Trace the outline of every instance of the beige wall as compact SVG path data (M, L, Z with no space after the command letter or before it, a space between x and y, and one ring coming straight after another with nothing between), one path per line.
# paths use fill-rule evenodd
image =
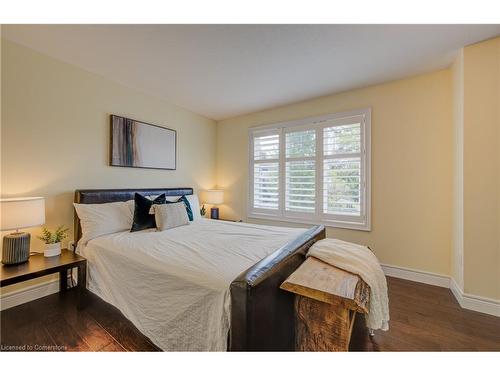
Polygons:
M500 131L500 38L490 40L464 48L463 69L464 99L463 103L464 153L464 183L463 187L464 201L464 292L500 300Z
M2 69L2 44L3 40L1 36L2 36L2 25L0 25L0 144L1 146L2 135L1 137L2 129L2 119L1 121L2 115L2 110L1 112L2 106L2 77L1 71ZM0 147L0 178L1 176L2 166L1 149ZM0 197L2 196L1 181L0 182Z
M462 291L464 287L463 272L464 242L464 210L463 193L464 169L463 128L464 86L463 81L464 64L463 63L463 50L461 50L452 66L453 109L453 120L454 142L453 157L454 161L453 196L453 225L452 248L451 275Z
M1 155L2 159L1 186L3 196L42 196L46 198L46 223L50 228L63 223L72 229L73 217L72 203L74 190L78 188L163 187L191 186L197 189L212 188L215 184L215 165L216 123L210 120L133 89L128 88L68 64L58 61L6 40L2 40L2 102ZM108 167L109 127L109 114L118 114L177 129L177 171ZM32 243L33 250L41 250L41 242L35 239ZM7 288L2 288L3 293L8 292Z
M221 208L221 216L246 219L248 186L248 127L367 107L372 107L372 232L366 232L351 230L328 228L327 235L372 246L382 263L450 275L452 226L452 151L453 143L451 70L443 70L429 74L329 96L222 121L217 124L217 185L225 189L227 204Z

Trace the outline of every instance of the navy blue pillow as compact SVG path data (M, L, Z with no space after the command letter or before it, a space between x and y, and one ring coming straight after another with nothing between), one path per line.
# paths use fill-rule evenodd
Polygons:
M149 212L152 205L155 204L166 204L166 199L165 194L161 194L153 200L151 200L137 193L135 193L134 199L135 205L133 221L132 227L130 231L133 232L151 228L156 228L155 215L151 215Z
M178 200L174 202L166 200L166 204L173 203L183 202L185 205L189 221L193 221L193 216L192 209L188 200L184 194L183 196L178 199Z

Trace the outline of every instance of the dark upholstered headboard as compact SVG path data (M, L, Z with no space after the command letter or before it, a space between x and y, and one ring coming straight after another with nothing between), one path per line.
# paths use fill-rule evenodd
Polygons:
M166 196L172 196L193 195L193 188L139 188L137 189L101 189L75 190L74 203L90 204L116 202L133 200L136 192L144 196L153 195L159 195L165 193ZM81 230L80 221L75 210L74 215L74 234L75 244L81 237Z

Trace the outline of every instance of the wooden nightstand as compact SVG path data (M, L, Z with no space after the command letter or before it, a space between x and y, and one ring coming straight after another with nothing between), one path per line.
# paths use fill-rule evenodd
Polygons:
M299 351L348 351L351 335L356 314L368 312L370 288L360 277L325 263L313 257L309 257L279 288L296 294L295 299L295 325L296 339L295 348Z
M55 273L60 273L60 293L67 290L68 271L74 268L78 268L78 300L79 308L83 303L83 299L86 288L86 274L87 260L70 250L62 248L61 255L52 257L44 257L43 253L39 253L31 256L27 262L17 265L2 265L0 268L0 287L2 287L37 278L43 276Z

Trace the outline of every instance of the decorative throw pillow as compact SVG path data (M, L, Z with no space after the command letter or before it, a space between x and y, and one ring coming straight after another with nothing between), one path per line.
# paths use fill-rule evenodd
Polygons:
M189 224L188 214L184 202L176 202L174 203L165 204L157 205L155 204L151 207L154 213L157 229L160 231L162 231L180 226Z
M130 230L131 232L138 231L151 228L156 228L155 216L150 214L149 212L153 204L165 204L166 201L165 194L161 194L153 200L151 200L135 192L134 200L135 204L132 226Z
M183 202L185 206L189 220L189 221L193 221L194 217L193 216L193 211L190 202L186 197L184 194L183 196L171 201L170 200L166 200L165 204L170 204L174 203Z

